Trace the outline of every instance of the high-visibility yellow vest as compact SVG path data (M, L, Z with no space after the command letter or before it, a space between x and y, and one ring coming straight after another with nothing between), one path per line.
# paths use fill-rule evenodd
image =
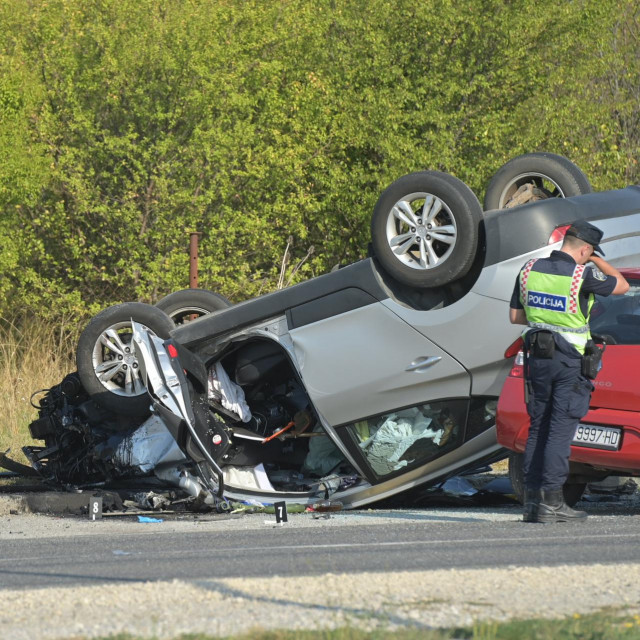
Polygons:
M541 273L532 269L537 260L530 260L522 270L519 277L520 291L520 299L525 311L529 327L556 331L575 347L580 353L584 353L586 342L591 338L588 321L588 317L595 299L593 294L589 295L587 317L582 312L578 297L584 281L582 277L585 265L576 265L572 275L562 275Z

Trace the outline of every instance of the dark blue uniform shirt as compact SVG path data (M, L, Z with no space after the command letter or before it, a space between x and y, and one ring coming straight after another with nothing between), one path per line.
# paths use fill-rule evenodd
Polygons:
M589 294L608 296L614 291L618 279L614 276L607 276L594 266L585 268L583 275L583 284L580 290L579 299L581 310L584 316L588 318L588 308ZM567 276L571 276L576 266L575 260L568 254L562 251L554 250L548 258L539 259L533 267L536 272ZM524 309L520 299L519 275L517 276L510 304L512 309Z

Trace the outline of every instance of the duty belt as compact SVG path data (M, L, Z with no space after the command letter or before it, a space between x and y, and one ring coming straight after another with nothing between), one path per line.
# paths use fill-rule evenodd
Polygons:
M581 327L576 328L568 327L564 327L545 323L535 322L529 322L528 325L529 327L559 332L565 332L577 334L584 334L589 332L590 328L588 324Z

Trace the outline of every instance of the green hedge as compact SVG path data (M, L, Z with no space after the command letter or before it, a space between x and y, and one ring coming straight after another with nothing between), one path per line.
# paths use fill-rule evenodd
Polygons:
M587 173L596 189L614 188L638 181L639 55L634 37L640 24L633 0L537 0L271 0L3 0L0 4L0 258L0 317L26 312L45 316L82 315L122 299L150 301L187 285L189 231L201 231L200 283L237 301L276 288L286 247L290 240L284 284L301 280L366 255L370 214L380 191L403 173L430 168L451 172L468 183L482 200L486 183L503 162L520 153L545 150L567 155Z

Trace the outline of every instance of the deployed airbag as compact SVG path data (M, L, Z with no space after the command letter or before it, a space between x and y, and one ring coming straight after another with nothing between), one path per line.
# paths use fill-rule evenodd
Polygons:
M435 445L439 445L445 431L441 429L435 430L431 428L432 418L425 416L417 407L388 415L378 429L367 439L360 443L360 447L366 452L367 458L377 475L386 475L400 469L412 461L400 458L419 439L431 439Z
M185 461L185 456L178 446L175 440L161 419L157 415L153 415L130 435L121 440L117 446L112 458L113 463L118 466L136 468L144 475L158 466L167 463Z
M251 411L245 399L245 395L243 389L231 380L221 363L217 362L214 366L209 369L208 388L208 397L221 404L226 409L234 413L244 422L248 422L251 418Z

